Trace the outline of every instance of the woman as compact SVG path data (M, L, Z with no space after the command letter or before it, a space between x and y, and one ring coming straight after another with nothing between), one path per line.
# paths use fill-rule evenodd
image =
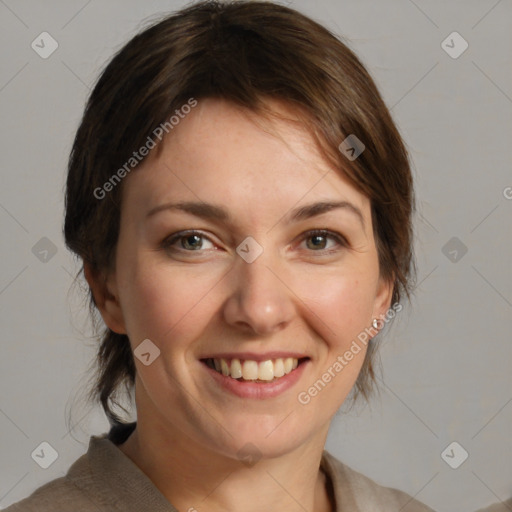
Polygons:
M98 355L98 378L94 391L113 426L109 433L91 438L88 452L74 463L65 477L49 483L7 511L173 511L263 510L352 511L427 511L431 509L402 492L381 486L338 461L324 449L330 421L350 393L367 400L371 393L375 336L401 307L399 300L410 292L413 271L411 216L414 206L411 174L404 144L373 82L355 55L326 29L290 8L263 2L200 2L162 20L132 39L110 62L93 90L72 148L67 179L65 234L67 246L81 258L92 301L106 325ZM137 422L125 423L115 412L123 386L135 396Z

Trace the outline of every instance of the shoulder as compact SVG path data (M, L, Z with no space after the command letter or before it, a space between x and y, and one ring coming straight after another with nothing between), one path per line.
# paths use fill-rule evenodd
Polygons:
M41 486L24 499L4 509L3 512L68 512L71 510L79 510L82 512L98 512L98 505L90 500L87 494L68 477L69 473L65 476L51 481ZM72 465L69 471L82 474L83 478L87 478L87 464L85 456L82 456Z
M344 464L328 452L324 450L322 460L324 468L331 478L334 493L339 510L357 510L364 511L395 512L399 510L403 512L436 512L406 493L397 489L382 486L371 479Z
M117 477L108 474L108 464L114 464L121 474L129 464L127 460L115 446L112 441L119 441L134 428L134 424L124 425L124 432L119 428L112 428L110 432L90 437L88 450L71 465L65 476L51 481L38 488L27 497L3 510L3 512L68 512L76 509L82 512L97 512L101 510L112 510L112 500L116 499L110 496L107 479Z
M511 509L512 511L512 498L502 502L496 503L495 503L485 508L481 508L476 512L510 512Z

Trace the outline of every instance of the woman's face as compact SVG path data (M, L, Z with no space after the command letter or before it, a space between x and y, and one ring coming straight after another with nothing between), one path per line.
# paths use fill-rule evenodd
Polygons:
M110 291L117 300L102 313L112 329L128 334L133 350L147 354L136 359L138 417L163 432L170 429L184 434L194 445L235 458L239 449L250 441L265 457L286 453L316 437L325 440L329 422L355 382L364 359L365 346L337 372L332 369L361 332L389 308L392 286L379 280L378 256L373 235L369 201L323 160L307 132L281 120L273 122L274 135L261 128L262 119L220 100L200 100L197 106L174 128L158 156L152 155L125 179L115 273L109 276ZM240 359L246 383L221 374L205 364L205 358ZM300 364L286 376L271 381L251 382L256 374L265 379L281 373L285 357L299 358ZM314 397L307 390L322 378L324 384ZM293 115L283 104L273 102L274 109ZM342 203L336 207L311 207L321 203ZM321 377L330 370L331 379Z

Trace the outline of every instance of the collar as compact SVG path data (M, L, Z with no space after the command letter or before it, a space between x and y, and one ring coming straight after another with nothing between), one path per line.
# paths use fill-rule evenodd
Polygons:
M136 428L136 422L125 424L114 424L108 433L91 437L87 454L91 482L94 486L96 495L103 503L125 512L178 512L139 467L120 450L117 446L125 441ZM346 467L328 452L324 450L321 458L320 467L327 477L327 489L335 508L335 512L349 510L353 512L360 512L353 491L347 484L350 479ZM83 480L83 474L78 475L78 469L73 466L69 469L68 478L73 479L76 473L76 484L80 487Z

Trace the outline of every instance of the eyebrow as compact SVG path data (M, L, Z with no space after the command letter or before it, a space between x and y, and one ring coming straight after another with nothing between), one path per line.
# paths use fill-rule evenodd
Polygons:
M171 210L176 210L183 211L204 219L217 221L232 222L232 217L224 207L208 203L202 202L185 201L174 203L166 203L149 210L146 219L162 211ZM343 209L354 214L358 218L364 230L365 226L364 217L360 209L353 204L347 201L321 201L293 209L289 213L284 216L285 222L289 223L307 219L326 213L335 209Z

